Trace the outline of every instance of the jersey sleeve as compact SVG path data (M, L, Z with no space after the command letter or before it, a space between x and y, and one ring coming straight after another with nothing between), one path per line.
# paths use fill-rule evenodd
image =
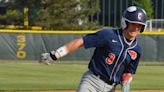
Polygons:
M97 32L92 34L89 34L83 37L84 44L84 48L98 47L101 47L105 45L106 41L107 41L105 36L107 36L106 32L107 33L109 33L104 31L106 30L101 30Z

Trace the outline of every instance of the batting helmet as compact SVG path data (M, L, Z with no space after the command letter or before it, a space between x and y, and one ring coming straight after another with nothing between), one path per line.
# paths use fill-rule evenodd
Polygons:
M123 13L121 21L121 25L122 29L124 29L129 25L126 23L130 22L128 23L135 23L142 24L143 25L140 32L142 33L144 31L146 24L146 13L144 9L143 11L143 9L136 6L131 6L127 8Z

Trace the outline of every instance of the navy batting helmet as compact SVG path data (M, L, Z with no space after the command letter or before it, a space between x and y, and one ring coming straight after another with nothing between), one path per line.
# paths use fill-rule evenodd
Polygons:
M141 30L141 34L144 30L146 25L146 13L144 9L143 11L143 9L136 6L131 6L127 8L123 13L121 21L121 25L122 29L125 29L126 28L128 24L127 25L128 22L132 23L136 23L141 24L143 25Z

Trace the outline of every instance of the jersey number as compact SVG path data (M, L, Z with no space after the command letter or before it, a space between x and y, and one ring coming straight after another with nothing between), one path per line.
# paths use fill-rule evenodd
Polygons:
M115 58L115 54L113 53L109 53L107 58L106 59L106 63L108 64L112 64Z

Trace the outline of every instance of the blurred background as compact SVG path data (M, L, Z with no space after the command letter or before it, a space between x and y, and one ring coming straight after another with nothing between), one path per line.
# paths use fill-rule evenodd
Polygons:
M110 0L0 0L0 24L3 25L9 25L30 26L38 26L42 28L42 29L55 30L62 29L66 30L89 29L96 29L103 26L112 27L118 27L120 26L120 22L121 16L123 12L127 7L131 5L135 5L143 8L146 10L149 22L153 22L152 26L161 27L163 28L164 10L164 5L163 7L164 1L162 0ZM161 21L161 26L160 23L160 19Z
M113 27L120 28L120 20L122 16L123 11L129 6L133 5L141 7L147 12L148 19L145 33L138 38L140 43L143 48L143 54L142 61L164 61L164 53L163 55L164 45L163 43L164 39L162 32L164 28L164 1L162 0L102 0L0 0L0 41L1 45L0 46L0 59L7 60L36 60L39 58L40 54L44 52L48 52L55 49L69 41L73 39L81 37L86 34L94 32L101 28L115 28ZM88 60L90 57L93 51L92 49L84 51L83 48L76 53L74 53L63 59L68 60Z

